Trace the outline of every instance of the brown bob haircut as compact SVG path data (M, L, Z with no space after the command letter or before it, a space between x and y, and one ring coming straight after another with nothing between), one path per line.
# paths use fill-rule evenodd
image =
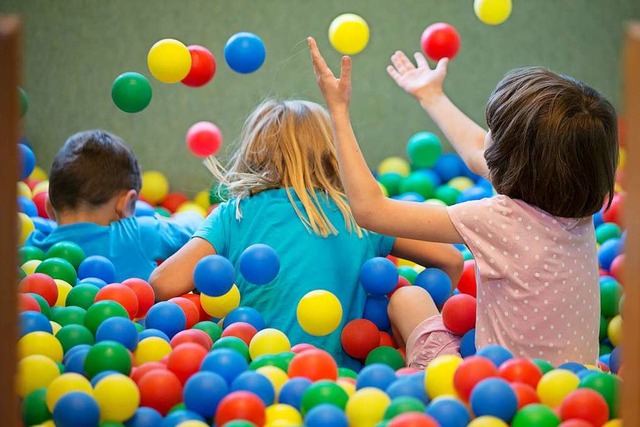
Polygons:
M134 153L120 137L103 130L91 130L78 133L70 137L56 155L52 167L50 176L49 199L54 209L59 212L83 206L96 208L109 201L121 191L135 190L139 192L141 185L140 167Z
M491 96L486 107L486 118L493 142L484 152L492 182L497 192L516 199L520 199L555 216L573 218L582 218L596 213L613 194L618 157L617 128L617 117L614 107L594 89L575 79L557 74L540 67L513 69L498 84Z

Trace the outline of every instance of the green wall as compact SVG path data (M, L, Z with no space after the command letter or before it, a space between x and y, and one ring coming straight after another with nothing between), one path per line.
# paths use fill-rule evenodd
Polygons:
M456 26L462 37L462 50L450 65L445 89L453 100L472 117L482 124L484 104L494 85L508 69L529 65L542 65L583 80L605 93L617 106L621 105L621 51L624 21L640 17L640 2L636 0L514 0L513 15L504 25L493 27L482 24L474 15L471 0L133 0L4 0L0 5L0 12L19 12L25 19L24 86L30 97L30 110L25 118L24 131L36 149L39 163L47 169L56 151L70 134L83 129L102 127L121 135L136 151L144 169L164 170L174 187L191 195L204 188L211 180L201 162L187 151L183 137L189 125L205 119L217 123L225 135L224 159L232 150L241 125L254 106L266 97L320 99L304 42L307 35L315 35L331 67L337 65L340 57L328 44L327 30L333 17L350 11L361 15L368 21L372 35L367 49L354 58L352 118L366 157L372 167L386 156L403 154L406 141L415 131L436 129L416 103L395 86L384 70L394 50L417 51L422 30L428 25L442 20ZM218 60L218 71L212 82L200 89L160 83L151 77L146 65L146 52L158 39L176 38L187 44L200 44L209 48ZM239 31L253 31L264 40L268 56L262 68L251 75L236 74L225 65L222 51L227 38ZM138 71L149 77L154 90L151 105L139 114L124 114L111 103L110 90L113 79L124 71Z

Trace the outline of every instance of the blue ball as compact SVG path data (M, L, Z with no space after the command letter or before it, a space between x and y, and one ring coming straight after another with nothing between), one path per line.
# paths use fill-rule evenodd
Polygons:
M18 211L24 213L30 217L34 217L38 216L38 212L37 208L35 204L32 200L27 197L23 196L18 196L17 201L18 207Z
M497 345L488 345L478 350L476 354L480 356L486 357L492 361L496 367L500 367L501 364L507 360L512 359L513 357L512 353L504 347Z
M382 257L374 257L365 262L360 269L359 280L365 291L372 295L385 295L393 290L397 284L398 280L398 271L393 262L386 258Z
M97 373L90 381L93 388L97 385L99 381L111 375L123 375L123 374L117 371L111 370L108 370Z
M165 333L169 338L173 338L174 335L183 330L186 326L186 316L182 309L177 304L167 301L163 301L152 306L149 310L146 316L146 327L153 329L157 329Z
M135 204L135 210L134 215L137 217L151 217L155 216L155 211L153 207L148 203L140 200L137 200Z
M443 153L438 159L432 169L440 176L442 182L447 182L456 177L463 175L465 168L464 162L462 160L456 153Z
M108 284L107 282L99 278L95 277L87 277L82 279L77 283L80 284L82 283L94 285L100 289L104 287Z
M82 347L80 350L73 353L67 358L62 360L65 368L66 373L72 372L73 373L77 373L83 375L85 374L84 366L85 360L90 348ZM80 346L76 346L71 349L75 348Z
M471 171L471 170L463 161L463 170L461 175L469 178L473 181L477 183L479 179L483 178L479 175Z
M204 294L215 297L225 295L232 287L235 280L235 270L233 265L228 259L218 255L209 255L201 259L196 266L193 275L194 282L197 289Z
M223 377L213 372L208 372L198 372L189 378L185 385L183 395L186 408L206 418L212 418L215 414L219 403L229 392L229 388L227 383Z
M312 408L305 416L304 425L308 427L324 427L328 426L335 427L348 427L349 423L346 414L336 406L332 404L324 403Z
M248 32L240 32L232 36L227 42L224 48L224 54L225 60L230 68L236 72L243 74L251 73L259 69L265 61L266 51L263 41L255 34Z
M379 330L384 331L389 330L391 326L387 311L389 300L386 296L368 296L366 300L363 314L363 318L372 322L377 326Z
M28 311L20 313L19 317L20 333L20 337L32 332L38 331L47 332L51 334L53 333L52 327L50 322L48 318L40 312L32 311Z
M223 323L223 329L230 325L237 322L243 322L248 323L255 327L259 331L266 327L266 323L262 315L255 309L251 307L240 306L234 309L225 316Z
M85 258L78 267L78 279L82 280L86 278L98 278L108 283L114 283L116 279L115 268L112 262L104 256L94 255Z
M248 364L244 356L240 353L234 350L226 348L220 348L212 351L204 358L201 364L201 371L206 371L213 372L219 375L230 385L231 385L234 379L247 370Z
M78 352L82 351L86 349L86 351L90 350L92 346L88 344L80 344L75 346L70 349L64 354L62 363L65 364L68 360L71 357L77 352Z
M254 371L245 371L236 377L231 384L231 391L248 391L253 393L259 397L263 402L265 406L269 406L273 404L275 400L275 392L274 387L270 380L266 376Z
M461 340L460 345L460 353L463 358L476 354L475 337L475 328L465 333Z
M396 381L397 377L395 371L388 365L380 363L374 363L364 367L359 373L356 384L356 389L358 390L367 387L373 387L384 391L394 382Z
M130 350L135 352L138 342L138 332L136 327L132 321L126 318L118 317L113 317L107 319L102 323L98 327L95 338L96 342L105 341L113 341L118 342Z
M420 172L428 176L430 181L433 183L434 187L438 187L442 185L443 183L442 179L440 177L436 172L431 169L425 169L419 169L419 173Z
M477 180L475 185L483 188L493 193L494 187L493 189L493 184L488 179L481 177Z
M178 409L168 414L162 421L159 427L176 427L183 422L191 420L195 420L204 422L206 420L196 413L192 411L183 409Z
M263 244L254 244L245 249L241 254L239 258L239 269L245 279L250 283L260 285L268 283L275 279L278 274L280 266L279 256L274 249L267 245Z
M18 143L18 155L20 162L20 180L24 180L28 178L31 174L35 168L36 162L35 156L33 152L27 145Z
M598 253L598 260L601 268L609 271L611 264L616 257L622 253L622 245L619 238L613 238L608 240L601 244Z
M303 394L312 383L309 379L302 377L294 377L296 378L289 379L281 388L278 398L279 403L287 404L295 408L299 411L301 408L301 402Z
M609 353L605 354L604 354L599 357L599 361L608 366L610 370L611 369L610 364L610 358L611 354Z
M610 354L609 361L608 359L610 369L613 373L617 374L619 370L622 363L622 361L621 346L619 346L614 348L612 352Z
M402 194L390 197L393 199L402 201L411 202L421 203L425 201L426 199L421 195L415 192L407 192Z
M493 196L493 191L490 189L480 185L475 185L462 191L458 197L456 203L463 203L468 201L479 200Z
M158 427L162 421L163 417L159 412L152 408L146 407L139 407L131 418L124 423L126 427Z
M473 388L470 397L471 408L474 414L478 417L486 415L497 417L508 423L516 413L518 405L517 397L514 391L506 381L500 378L489 378L481 381Z
M438 422L441 427L466 427L470 422L470 415L466 407L461 401L454 398L444 396L434 399L426 408L426 414L434 418Z
M577 374L582 371L587 370L589 369L585 367L585 366L579 363L575 362L567 362L557 366L556 370L557 369L562 369L570 371Z
M66 394L61 397L56 404L53 411L53 419L57 427L92 427L98 425L100 417L100 409L95 399L86 393L73 391Z
M594 214L593 213L592 219L594 224L594 228L596 228L604 223L604 220L603 215L601 211L599 211Z
M435 268L427 268L418 274L418 275L414 281L414 285L420 286L428 292L436 305L441 308L452 293L452 282L448 275L442 270Z
M138 342L139 342L146 338L151 337L158 337L166 341L166 342L170 342L170 339L167 334L162 331L155 329L154 329L149 328L142 331L138 334Z
M400 377L389 385L385 391L385 392L392 400L398 397L413 397L425 403L428 401L425 389L424 382L421 384L417 381L404 377Z

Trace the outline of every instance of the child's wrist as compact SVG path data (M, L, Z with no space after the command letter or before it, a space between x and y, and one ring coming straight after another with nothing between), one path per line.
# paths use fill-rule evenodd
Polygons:
M443 91L440 89L433 89L426 92L417 94L416 98L420 104L424 109L429 109L435 105L445 96Z

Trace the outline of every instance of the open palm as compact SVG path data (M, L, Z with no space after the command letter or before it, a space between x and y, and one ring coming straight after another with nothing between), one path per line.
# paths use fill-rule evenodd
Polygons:
M416 98L421 99L428 96L432 93L442 92L442 85L446 76L448 59L444 57L437 65L435 69L431 69L427 61L421 53L414 54L417 66L413 64L405 54L401 51L397 51L391 58L392 64L387 67L387 72L402 89Z

